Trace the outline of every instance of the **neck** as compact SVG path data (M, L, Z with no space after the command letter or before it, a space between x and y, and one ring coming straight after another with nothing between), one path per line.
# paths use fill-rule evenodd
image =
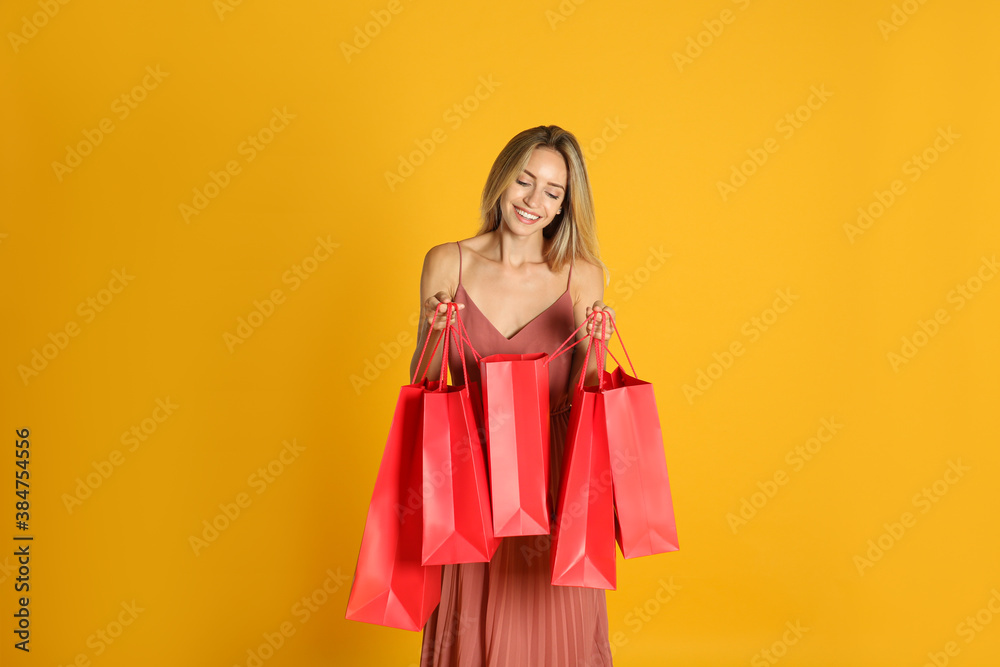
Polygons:
M529 236L514 235L502 221L500 228L491 233L493 237L491 246L500 262L508 266L516 268L526 263L545 263L544 253L546 242L540 230L536 233Z

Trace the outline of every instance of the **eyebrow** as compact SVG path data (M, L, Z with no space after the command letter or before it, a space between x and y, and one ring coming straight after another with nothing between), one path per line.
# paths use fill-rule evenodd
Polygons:
M561 185L557 183L551 182L548 183L548 184L561 189L565 190L564 186ZM524 172L533 178L537 180L536 176L526 169L524 169Z

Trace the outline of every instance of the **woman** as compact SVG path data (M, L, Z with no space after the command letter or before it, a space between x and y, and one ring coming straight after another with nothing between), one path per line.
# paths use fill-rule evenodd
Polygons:
M554 352L593 311L613 311L603 304L604 266L598 255L592 197L582 153L574 135L556 126L540 126L521 132L508 142L494 162L482 194L480 231L472 238L433 247L425 257L420 283L422 319L410 373L435 378L441 372L442 350L416 369L426 337L432 350L445 327L444 303L455 301L474 348L481 354ZM443 566L441 602L424 627L420 667L600 667L612 664L604 589L550 585L550 535L503 538L491 562ZM581 343L550 363L551 452L549 498L555 508L573 388L583 367L587 343ZM449 368L456 384L463 383L460 352L453 344L449 349ZM598 362L592 353L585 384L596 384ZM601 335L600 326L589 325L576 336ZM478 367L473 362L467 366L471 382L479 380ZM612 335L609 321L605 339Z

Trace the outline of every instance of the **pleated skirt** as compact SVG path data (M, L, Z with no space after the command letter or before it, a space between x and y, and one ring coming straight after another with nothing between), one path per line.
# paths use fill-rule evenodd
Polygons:
M487 563L469 563L443 566L441 601L423 629L420 667L607 667L612 665L605 592L601 589L552 585L550 561L551 535L504 537L492 560ZM550 416L550 494L554 500L558 490L570 410L565 407Z

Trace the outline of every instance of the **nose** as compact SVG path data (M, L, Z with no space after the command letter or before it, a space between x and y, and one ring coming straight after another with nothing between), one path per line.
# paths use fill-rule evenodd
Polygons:
M525 194L524 200L525 204L533 210L537 210L538 205L539 201L539 193L537 189L533 189Z

